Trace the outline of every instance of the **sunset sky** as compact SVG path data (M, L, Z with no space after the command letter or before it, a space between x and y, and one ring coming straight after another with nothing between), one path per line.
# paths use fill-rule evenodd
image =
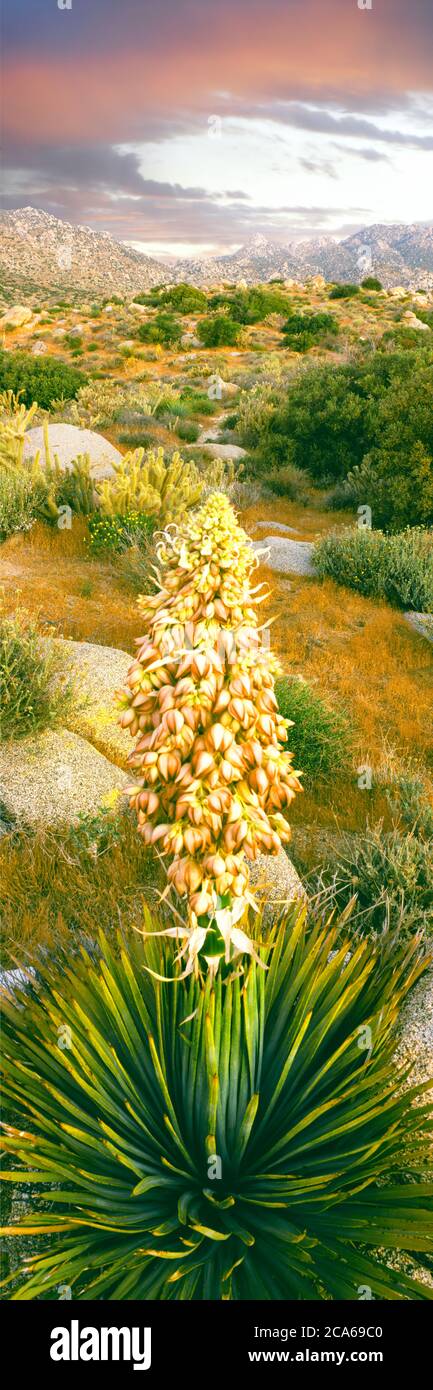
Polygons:
M372 8L359 8L357 0L3 0L4 50L5 209L34 205L65 219L105 230L152 253L201 254L232 250L257 232L283 242L324 234L342 236L372 222L433 222L433 0L372 0Z

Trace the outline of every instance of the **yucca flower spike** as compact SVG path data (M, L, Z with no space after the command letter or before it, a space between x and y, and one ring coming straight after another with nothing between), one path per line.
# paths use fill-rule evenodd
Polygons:
M261 587L250 582L258 560L226 496L213 493L187 524L162 533L157 549L157 593L138 599L146 630L137 643L137 657L128 674L126 689L120 692L121 724L138 741L129 760L137 779L128 790L143 840L169 859L168 883L187 906L186 927L194 946L186 941L187 969L198 969L198 956L207 961L209 935L212 931L211 970L221 953L227 963L233 952L252 954L248 938L237 925L254 902L249 891L249 863L259 852L277 854L291 836L285 814L301 785L290 754L282 748L290 722L280 717L273 686L280 667L269 649L262 646L255 607L261 596ZM214 950L216 932L222 949Z

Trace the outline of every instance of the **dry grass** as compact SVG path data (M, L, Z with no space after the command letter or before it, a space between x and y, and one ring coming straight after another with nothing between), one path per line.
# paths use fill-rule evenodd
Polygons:
M313 822L328 826L335 822L342 828L356 830L363 828L369 815L377 818L388 813L383 784L404 773L409 764L424 776L427 790L433 791L433 736L431 714L433 706L433 666L431 648L407 627L402 616L386 604L377 604L340 588L331 581L294 580L290 586L263 567L259 574L269 582L272 593L265 610L277 614L271 637L285 673L296 673L317 684L321 693L345 706L352 716L356 740L352 780L341 780L314 795L308 788L292 809L292 821ZM358 787L357 767L368 764L374 772L371 792Z
M100 927L109 932L117 930L120 921L126 929L141 925L143 900L155 904L163 878L155 857L145 850L132 817L124 813L105 828L101 821L89 822L77 830L69 828L36 833L30 831L10 832L0 839L0 876L2 884L2 951L4 965L33 960L37 949L54 949L86 934L94 941Z
M313 542L335 526L347 526L351 515L346 511L330 511L321 506L321 494L315 489L316 503L308 507L280 496L269 499L261 499L245 509L242 516L242 524L255 540L279 533L275 529L274 522L283 523L300 533L292 539ZM258 527L258 522L267 522L266 530L263 526Z
M3 590L5 611L14 611L18 589L23 607L44 624L55 629L57 635L134 651L134 640L139 634L139 622L135 597L127 595L121 576L117 576L112 562L93 559L88 551L86 522L75 517L71 530L60 531L39 523L28 533L13 536L1 546L0 567L0 580Z

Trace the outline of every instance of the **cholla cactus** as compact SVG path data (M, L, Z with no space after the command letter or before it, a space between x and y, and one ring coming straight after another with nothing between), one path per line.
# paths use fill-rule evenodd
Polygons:
M251 899L248 864L260 851L276 855L291 834L283 813L301 788L289 754L281 749L289 722L279 716L274 688L279 663L261 644L254 604L267 595L251 588L250 577L258 560L225 495L212 494L189 524L164 535L158 550L160 590L154 595L139 599L147 634L138 640L138 656L127 676L128 689L119 693L123 711L119 723L140 739L129 760L140 776L130 789L131 805L137 809L140 832L146 845L155 845L169 858L168 881L189 906L185 926L171 930L185 940L180 955L187 956L186 973L197 967L200 950L214 970L223 954L229 962L233 951L254 951L247 935L237 927Z
M106 515L121 514L135 510L143 511L156 518L160 526L166 526L169 522L181 519L190 508L196 506L202 495L204 482L194 464L183 460L177 450L166 462L163 449L145 451L141 448L126 455L115 466L116 478L104 481L98 488L101 509Z
M25 434L30 425L38 407L36 402L28 409L10 389L0 394L0 466L14 470L21 468L23 461L25 438Z

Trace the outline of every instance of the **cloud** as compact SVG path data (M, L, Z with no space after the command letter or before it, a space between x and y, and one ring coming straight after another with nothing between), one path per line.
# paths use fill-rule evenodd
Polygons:
M258 108L279 101L339 101L350 112L355 109L388 110L405 104L409 94L431 91L433 36L428 0L381 0L372 13L361 12L352 0L274 0L190 0L165 0L159 7L149 0L91 0L81 4L74 0L71 11L59 12L53 0L4 0L6 49L8 53L5 88L10 130L28 138L70 142L89 132L93 142L103 138L114 141L164 138L184 126L224 109L224 93Z
M228 130L241 121L248 136L260 125L261 137L287 148L291 130L301 132L295 151L298 202L317 178L342 179L332 149L372 166L382 160L392 170L391 149L428 154L433 148L433 137L428 127L428 101L433 63L433 32L430 0L380 0L369 13L350 0L242 0L164 0L159 6L148 0L73 0L71 11L60 11L53 0L3 0L5 40L5 159L9 171L8 198L21 205L21 197L69 218L107 226L121 236L199 239L220 236L226 244L255 230L276 231L286 213L320 226L332 214L318 208L317 189L311 195L312 209L264 208L259 179L270 170L258 168L257 204L242 188L224 189L223 184L244 180L240 164L224 170L219 191L207 191L207 163L202 148L211 114L219 114ZM177 163L178 146L191 140L202 154L180 173ZM148 178L144 166L147 146L153 149ZM302 132L307 137L299 155ZM344 217L357 214L349 206Z
M378 150L372 146L359 148L354 146L343 145L333 142L333 146L339 153L352 158L359 158L365 161L374 163L381 162L391 163L389 155L382 150Z

